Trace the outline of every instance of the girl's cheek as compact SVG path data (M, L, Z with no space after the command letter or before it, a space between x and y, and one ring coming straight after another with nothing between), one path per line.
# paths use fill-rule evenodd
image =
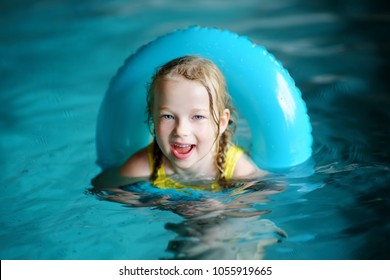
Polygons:
M204 123L206 124L198 125L195 129L195 131L199 132L197 133L202 133L207 134L208 137L210 137L214 138L217 132L217 128L211 124L209 123Z
M156 126L156 131L158 135L163 135L166 130L164 127L165 126L158 126L157 128Z
M163 135L168 133L170 133L168 132L172 130L172 125L168 122L161 122L156 125L156 133L160 134L158 135Z
M162 123L157 122L159 123L155 123L155 130L157 135L159 135L163 132L164 128L163 130L163 125L160 124Z

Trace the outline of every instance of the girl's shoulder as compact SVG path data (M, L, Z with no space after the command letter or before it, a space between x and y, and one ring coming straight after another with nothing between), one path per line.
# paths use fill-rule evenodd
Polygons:
M149 157L149 146L147 146L134 154L124 163L120 169L120 173L122 176L129 177L147 177L151 175L151 167Z
M267 172L257 167L257 166L247 154L243 153L242 153L240 157L238 158L233 171L232 178L235 179L245 178L252 177L260 177L265 176Z

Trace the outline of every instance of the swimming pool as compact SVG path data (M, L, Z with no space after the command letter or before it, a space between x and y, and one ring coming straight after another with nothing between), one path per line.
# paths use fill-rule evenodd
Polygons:
M317 1L310 3L302 0L262 1L197 1L186 3L177 0L153 1L38 1L25 0L1 4L1 70L0 97L1 201L0 259L127 259L214 258L317 259L390 259L390 245L386 241L390 233L389 148L389 88L387 80L389 53L388 31L390 18L381 1ZM178 215L180 199L194 211L212 208L216 205L194 203L179 195L176 201L157 206L133 207L103 199L89 193L91 179L101 171L96 164L95 135L97 113L110 80L126 58L140 46L167 32L194 24L223 28L249 37L258 44L263 45L287 68L301 90L311 119L314 141L313 152L314 174L307 173L304 167L287 176L269 178L247 193L204 194L210 201L230 203L229 211L212 211L201 219L191 218L187 208ZM134 193L149 203L153 198L141 196L144 186ZM250 249L257 246L267 246L258 253ZM134 190L124 189L131 195Z

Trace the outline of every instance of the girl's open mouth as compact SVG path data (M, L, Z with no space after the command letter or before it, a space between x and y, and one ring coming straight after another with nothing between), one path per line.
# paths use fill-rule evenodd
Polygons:
M188 144L181 144L173 143L175 144L171 144L171 150L174 157L182 160L188 158L192 153L193 149L195 146L196 145Z

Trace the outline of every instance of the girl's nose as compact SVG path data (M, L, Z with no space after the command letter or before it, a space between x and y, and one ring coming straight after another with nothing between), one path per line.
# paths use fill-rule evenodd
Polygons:
M188 135L190 130L188 122L187 122L183 120L178 120L176 123L175 130L175 134L178 136L186 136Z

